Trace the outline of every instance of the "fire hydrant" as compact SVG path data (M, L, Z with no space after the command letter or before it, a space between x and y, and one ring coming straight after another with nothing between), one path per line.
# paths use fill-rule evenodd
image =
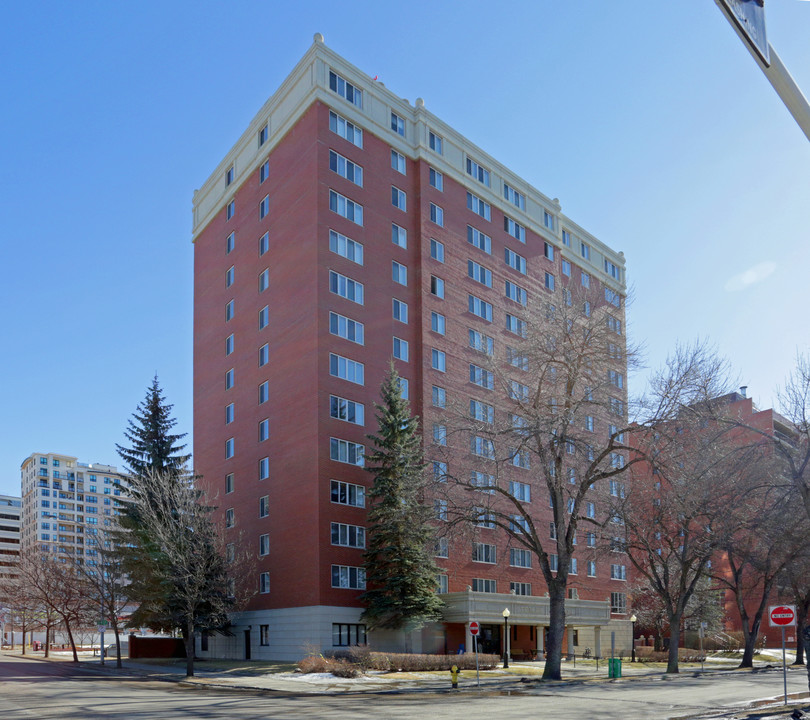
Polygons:
M452 686L453 690L458 688L458 677L459 669L457 665L453 665L450 670L451 676Z

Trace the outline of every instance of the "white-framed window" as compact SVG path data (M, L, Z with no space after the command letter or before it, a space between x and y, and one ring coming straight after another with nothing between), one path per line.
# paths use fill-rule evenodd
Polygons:
M408 379L400 377L399 380L399 388L402 399L409 400L409 383Z
M365 548L365 528L361 526L352 525L341 523L331 522L331 544L337 546L352 547L361 549Z
M407 341L394 337L393 340L393 357L404 362L408 362L409 358L409 345Z
M524 195L516 190L506 183L504 183L503 187L505 199L520 209L525 211L526 207L526 199Z
M544 282L545 288L553 292L555 289L555 277L553 274L546 272L544 275ZM566 300L566 304L570 306L570 291L565 293Z
M433 348L431 351L431 366L432 368L441 372L446 372L446 355L443 351Z
M434 509L435 519L443 521L447 521L448 517L448 504L446 500L434 499Z
M363 306L364 287L363 284L348 277L334 271L330 271L329 275L330 287L330 291L335 294Z
M228 508L225 512L225 524L226 528L231 528L235 526L235 514L233 508Z
M587 577L596 577L596 562L590 559L587 563Z
M611 592L611 613L626 614L627 611L626 594L617 592Z
M468 243L482 250L488 254L491 254L491 237L473 227L468 225L467 228L467 239Z
M527 304L527 291L520 286L507 280L505 283L505 296L509 299L526 306Z
M407 304L395 298L392 301L392 310L394 319L403 323L408 324L408 308Z
M578 565L577 558L571 558L570 561L570 565L569 574L574 575L578 574L578 569L577 571Z
M571 235L569 231L564 229L562 231L562 241L564 245L570 247L571 245Z
M443 156L443 138L432 131L429 131L428 136L428 140L429 148L438 154Z
M330 395L330 417L360 426L364 426L364 404L343 398L338 396Z
M562 259L561 262L561 272L563 276L570 277L571 275L571 264L568 260Z
M235 440L233 437L226 440L225 447L225 458L229 459L233 457L235 453Z
M528 450L511 448L510 447L509 452L510 463L515 467L526 469L530 469L530 458Z
M406 172L407 167L406 162L406 158L395 150L391 148L391 168L404 175Z
M395 186L391 186L391 201L393 206L403 211L407 211L407 197L405 192Z
M493 316L493 312L492 305L474 295L470 294L468 296L468 308L469 312L489 322L492 322Z
M490 188L490 171L475 161L468 157L466 159L466 172L477 181Z
M403 136L405 135L405 120L400 116L396 113L392 111L390 119L390 124L391 130L400 135Z
M626 580L626 566L622 564L611 564L611 573L610 578L614 580Z
M258 282L259 292L265 291L269 286L269 268L265 268L258 276Z
M549 567L552 572L556 572L558 569L558 554L549 554Z
M606 302L618 308L621 306L621 296L610 288L604 287L604 293Z
M330 480L330 498L332 503L362 508L365 507L365 488L360 485L334 480Z
M494 423L494 409L491 405L475 399L470 399L470 417L477 421L490 424Z
M225 490L226 494L231 494L234 490L234 473L228 473L225 477Z
M530 394L529 387L515 380L511 380L509 387L509 395L511 399L524 403L528 402Z
M329 234L329 243L330 251L343 257L359 265L363 266L363 245L353 240L342 234L330 229Z
M491 564L496 564L497 560L497 550L495 545L487 543L473 542L472 555L472 561Z
M595 504L592 502L588 502L586 505L586 514L588 518L595 519Z
M431 310L431 330L439 334L444 335L446 334L446 320L445 316L441 314Z
M439 408L446 408L446 392L445 388L438 386L433 385L432 388L432 406Z
M364 385L364 364L330 352L330 375L340 378L359 385Z
M362 109L362 91L330 69L329 76L329 88L334 92L356 106Z
M449 558L449 545L448 538L444 537L439 537L436 542L434 553L435 557L444 558Z
M330 333L360 345L364 345L364 324L334 312L330 312L329 316L330 324Z
M268 401L269 397L269 381L265 381L258 386L258 403L262 404Z
M269 361L269 344L266 343L260 347L258 353L258 361L259 367L266 365Z
M259 498L259 518L265 518L269 516L269 497L270 496L266 495Z
M527 520L524 516L516 515L509 515L509 527L510 531L516 534L523 534L529 532L529 525Z
M495 489L497 486L495 478L493 475L479 471L471 470L470 473L470 486L476 488L477 491L482 493L491 495L495 493Z
M231 424L234 420L234 407L235 409L234 403L229 403L225 408L225 424Z
M234 372L236 371L232 368L225 372L225 389L227 390L233 387L234 383Z
M392 243L404 249L407 249L407 230L392 222Z
M617 334L620 335L622 334L622 324L620 320L610 315L606 315L606 323L608 330Z
M407 267L404 265L396 261L392 261L392 280L400 285L407 286Z
M234 315L235 311L235 302L232 298L226 305L225 314L225 318L226 322L232 319Z
M620 278L620 268L612 262L607 259L604 259L604 267L605 273L614 279L619 280Z
M329 204L330 210L356 224L363 227L363 206L353 201L339 193L330 189L329 194Z
M258 426L258 436L259 442L265 441L269 439L269 419L266 418L259 421Z
M470 328L468 331L469 345L472 349L490 356L494 354L494 340L493 338L478 331Z
M554 220L554 216L549 212L544 210L544 226L550 230L554 230L555 225Z
M432 429L433 440L434 444L442 446L447 446L447 427L442 424L434 423Z
M364 464L364 445L345 440L336 438L330 438L330 459L335 461L354 465L362 467Z
M444 262L445 252L444 244L439 241L435 239L431 238L430 243L430 254L431 258L437 261L442 263Z
M259 312L259 329L261 330L265 328L269 323L269 306L264 306Z
M363 168L357 164L335 151L330 149L329 158L329 164L330 170L360 187L363 187Z
M258 470L259 480L267 480L270 476L270 472L269 457L264 457L259 460Z
M440 191L443 191L443 174L439 171L431 167L429 169L429 185Z
M474 364L470 363L469 368L469 372L470 382L486 389L492 390L494 387L494 376L492 372Z
M232 265L226 272L226 288L231 286L234 282L235 276L235 269Z
M505 263L522 274L526 274L526 258L516 253L509 248L505 248Z
M443 279L437 276L431 275L431 286L430 284L431 294L437 297L443 299L445 295L445 284Z
M549 260L553 262L555 254L554 251L554 246L548 242L544 242L544 257Z
M526 242L526 232L525 227L508 217L504 215L504 230L510 235L524 243Z
M444 219L443 208L442 208L434 203L430 203L430 220L434 223L441 227L445 226L444 225Z
M584 259L589 260L590 258L590 246L583 242L580 242L580 249L581 255Z
M265 232L259 239L259 256L266 254L269 250L269 232Z
M495 460L495 450L493 441L490 439L475 435L471 437L471 453L479 457L492 460Z
M531 487L529 484L517 481L510 481L508 486L510 495L511 495L516 499L522 502L531 502Z
M333 111L329 112L329 126L331 131L358 147L363 149L363 130Z
M235 233L231 232L226 238L226 254L230 254L234 250L235 244Z
M514 581L510 581L510 592L516 595L523 596L531 596L531 583L519 582Z
M506 319L505 326L508 331L525 338L527 334L527 325L526 321L518 318L506 312Z
M225 345L225 353L227 357L234 352L234 342L235 342L233 332L226 338Z
M488 287L492 288L492 271L472 260L468 260L468 276L474 280Z
M448 474L448 466L446 462L440 461L432 461L433 471L433 475L434 481L439 482L446 482Z
M591 305L589 301L584 301L583 306L583 313L586 317L590 317L591 315Z
M366 589L366 581L365 570L361 567L335 565L331 565L331 586L335 588L354 589Z
M235 200L232 200L227 203L226 208L226 219L231 219L235 214Z
M259 556L265 556L269 554L269 545L270 547L269 538L269 534L263 534L259 536Z
M489 221L491 220L491 205L479 197L470 192L467 192L467 208Z
M507 360L510 365L524 371L528 371L529 365L528 357L516 348L507 347Z
M259 218L262 219L266 217L269 213L269 195L267 195L259 202Z
M269 159L263 162L259 169L259 174L260 184L267 180L269 176Z
M471 583L472 591L476 592L497 593L497 585L495 580L482 578L472 578Z
M483 508L478 507L474 509L477 514L476 526L482 528L491 529L495 529L495 518L494 514L489 512Z
M618 388L623 388L623 374L615 370L609 369L607 373L608 382L612 385Z

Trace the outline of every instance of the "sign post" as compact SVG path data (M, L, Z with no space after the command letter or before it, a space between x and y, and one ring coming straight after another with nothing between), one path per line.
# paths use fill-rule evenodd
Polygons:
M480 624L476 621L471 621L469 624L469 632L473 639L476 661L476 672L477 686L480 687L479 659L478 656L478 638L480 631Z
M787 705L787 685L786 668L785 645L785 627L795 627L797 623L796 609L795 605L769 606L769 619L771 627L780 627L782 636L783 675L784 691L784 704Z

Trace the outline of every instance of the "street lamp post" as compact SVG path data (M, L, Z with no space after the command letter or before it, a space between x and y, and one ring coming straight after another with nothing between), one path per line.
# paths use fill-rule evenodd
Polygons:
M630 618L631 624L631 643L632 647L631 652L631 662L634 663L636 662L635 637L635 625L637 621L637 617L634 613Z
M505 670L509 667L509 641L508 620L511 614L508 608L505 608L502 613L504 620L504 657L503 666Z

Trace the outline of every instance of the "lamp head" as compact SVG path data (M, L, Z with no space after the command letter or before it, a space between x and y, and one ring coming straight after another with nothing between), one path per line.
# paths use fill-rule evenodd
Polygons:
M506 619L508 619L509 618L511 613L510 612L508 608L505 608L502 613L502 616Z

